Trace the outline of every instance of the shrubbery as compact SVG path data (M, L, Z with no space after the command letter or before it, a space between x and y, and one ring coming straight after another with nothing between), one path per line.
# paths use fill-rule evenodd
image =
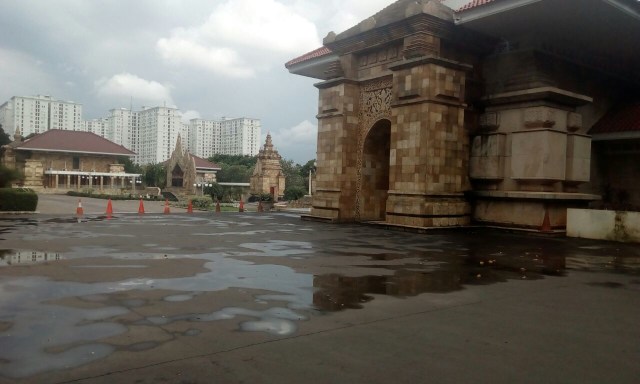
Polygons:
M200 197L195 197L191 199L192 205L194 209L201 209L206 210L212 207L213 203L212 197L208 196L198 196Z
M37 208L38 200L38 196L32 189L20 188L15 189L11 188L0 188L0 211L35 211Z
M121 195L114 195L94 193L85 191L68 191L66 194L69 196L82 197L86 197L102 199L121 200L139 200L141 195L143 200L158 200L158 196L151 196L148 198L144 195L131 194Z
M302 197L306 194L306 190L304 188L293 186L295 187L287 187L284 192L284 200L287 201L297 200Z
M249 197L247 201L250 202L256 202L260 201L265 202L271 202L273 201L273 197L271 194L267 193L262 193L260 194L253 194Z

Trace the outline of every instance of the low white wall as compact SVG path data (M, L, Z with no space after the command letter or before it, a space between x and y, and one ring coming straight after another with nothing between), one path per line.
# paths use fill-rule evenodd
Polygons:
M567 209L567 222L566 233L568 237L574 237L629 242L640 242L640 212L634 212L581 209Z

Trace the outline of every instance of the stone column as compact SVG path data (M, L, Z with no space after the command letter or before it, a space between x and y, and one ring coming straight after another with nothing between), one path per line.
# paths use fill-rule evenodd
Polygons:
M320 91L318 118L317 167L316 192L313 197L313 204L311 215L336 221L351 221L355 219L356 171L357 164L358 124L357 108L359 96L359 88L358 83L341 78L324 82L317 85Z
M467 175L469 145L467 132L464 127L464 103L466 71L471 70L470 66L436 57L422 57L406 60L389 68L394 71L392 115L397 124L392 125L391 137L389 196L387 203L387 223L423 227L461 226L470 223L470 207L463 194L470 188Z

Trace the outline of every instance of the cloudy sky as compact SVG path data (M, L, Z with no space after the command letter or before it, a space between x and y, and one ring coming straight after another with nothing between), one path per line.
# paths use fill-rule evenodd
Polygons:
M77 0L0 0L0 105L13 96L47 94L55 98L83 103L83 119L105 117L109 109L129 106L133 99L133 107L166 105L177 106L187 118L254 117L262 120L263 137L270 130L280 154L301 164L315 157L317 124L315 117L317 106L317 90L312 86L317 80L289 74L284 65L288 60L321 46L322 39L330 31L341 32L390 4L394 0L119 0L99 1ZM449 0L455 6L467 0Z

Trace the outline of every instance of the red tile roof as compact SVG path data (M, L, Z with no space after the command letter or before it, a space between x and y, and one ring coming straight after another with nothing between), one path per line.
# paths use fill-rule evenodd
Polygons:
M640 132L640 101L610 111L604 116L590 129L589 134L605 134L625 132Z
M285 67L288 68L293 65L316 58L328 55L332 52L329 48L323 46L319 48L291 60L285 64Z
M293 65L297 64L316 58L322 57L330 54L333 52L328 48L323 46L312 51L304 54L298 57L291 60L285 64L285 67L288 68ZM472 0L457 10L456 12L459 12L478 7L492 2L496 0ZM388 8L394 5L393 3L391 6L387 7Z
M460 12L474 8L476 8L492 2L495 0L473 0L456 10L456 12Z
M214 163L212 163L206 160L192 154L191 155L195 161L196 168L199 169L204 169L221 170L220 166Z
M16 143L15 149L20 150L45 151L54 152L64 152L115 155L120 156L133 156L135 153L122 146L108 140L93 133L88 132L61 130L53 129L34 136L22 143Z

